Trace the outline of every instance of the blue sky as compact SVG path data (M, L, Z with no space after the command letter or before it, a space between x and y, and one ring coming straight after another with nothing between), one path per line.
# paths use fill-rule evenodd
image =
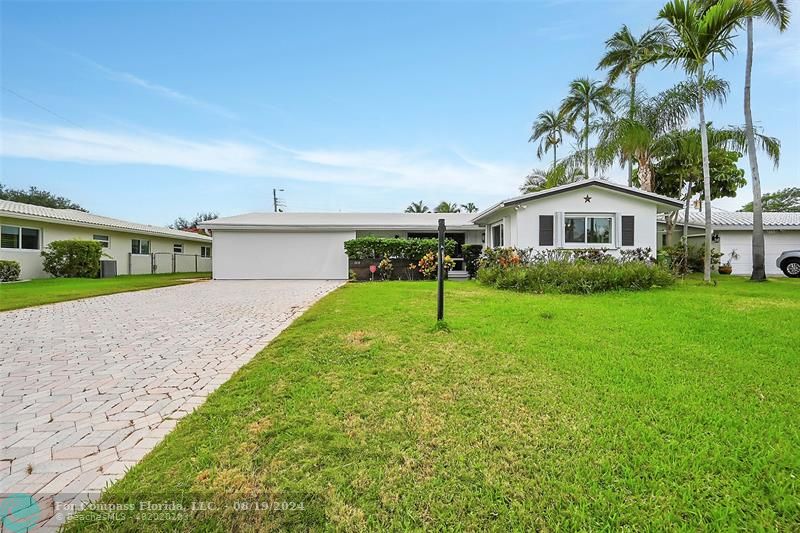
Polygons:
M97 213L158 225L208 209L224 215L271 209L271 189L279 186L288 211L400 211L412 200L474 202L482 207L513 194L524 176L532 167L543 167L528 139L531 122L540 111L558 106L571 78L602 75L594 71L606 38L625 22L637 33L651 25L661 3L642 0L543 0L538 2L348 3L183 2L89 3L2 2L1 183L16 187L39 186L67 196ZM756 121L784 143L780 169L761 163L765 191L799 184L800 168L800 34L796 25L785 34L757 25L753 105ZM707 116L717 124L742 124L743 53L716 66L716 74L732 82L728 104L711 108ZM651 68L641 76L640 85L653 93L684 79L681 72ZM749 184L736 199L718 201L720 207L735 209L750 199ZM608 175L621 182L625 172L617 168Z

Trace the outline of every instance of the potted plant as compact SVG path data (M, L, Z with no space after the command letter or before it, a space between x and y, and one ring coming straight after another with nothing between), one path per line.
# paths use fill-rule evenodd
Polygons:
M732 267L731 262L739 258L739 255L734 248L730 253L728 259L725 263L720 265L718 270L720 274L729 275L732 273Z

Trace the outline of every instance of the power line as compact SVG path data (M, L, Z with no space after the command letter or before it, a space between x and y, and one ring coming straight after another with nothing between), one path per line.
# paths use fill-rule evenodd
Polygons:
M88 131L88 130L79 124L65 117L43 105L38 103L3 85L2 88L6 91L20 99L62 120L78 128Z

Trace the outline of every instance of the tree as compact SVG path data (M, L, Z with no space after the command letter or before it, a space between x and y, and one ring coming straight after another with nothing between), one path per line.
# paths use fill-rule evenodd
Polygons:
M800 211L800 187L791 187L779 190L773 193L768 193L763 195L761 204L764 211L769 212L796 212ZM754 202L750 202L743 206L740 211L745 212L754 212Z
M622 74L627 74L629 83L629 100L628 119L634 119L637 95L636 88L637 76L644 67L657 61L666 44L666 32L661 25L647 30L637 38L630 31L626 24L606 41L606 52L598 64L598 69L609 69L607 83L612 86ZM631 186L633 177L632 158L628 159L628 185Z
M765 264L765 249L763 227L763 210L760 177L757 158L755 151L755 141L751 105L751 85L753 54L753 14L746 18L747 43L744 95L744 103L745 125L747 129L748 156L751 170L751 179L753 195L752 267L751 280L758 281L766 281ZM789 25L790 12L785 0L746 0L747 3L756 8L756 15L767 22L776 26L783 32Z
M621 165L634 159L637 164L636 184L645 191L651 192L655 189L653 166L655 160L663 153L671 153L672 146L668 135L682 126L696 108L698 92L696 82L683 82L653 97L640 97L634 105L633 116L615 117L601 125L599 138L595 153L596 167L607 168L618 158ZM724 101L728 88L728 83L713 76L705 79L705 94L716 100Z
M182 217L178 217L169 227L173 229L179 229L177 230L198 232L198 226L200 223L218 218L218 214L213 212L200 212L192 220L188 220Z
M461 204L461 207L465 213L475 213L479 211L478 207L472 202L468 202L467 204Z
M583 122L583 127L580 133L580 137L584 145L584 162L583 175L589 178L589 138L591 131L591 125L592 111L607 116L613 115L612 102L613 89L607 85L584 77L571 81L568 95L562 102L559 112L564 114L573 128L580 118Z
M424 205L423 200L418 202L412 202L405 210L406 213L426 213L430 212L429 206Z
M711 282L711 207L709 155L703 90L706 64L717 56L723 59L735 51L734 32L744 19L752 13L753 9L740 0L722 0L713 4L696 0L671 0L661 10L658 16L668 24L670 47L663 56L669 63L681 65L687 73L695 75L697 80L699 125L703 163L703 176L705 199L705 246L704 281Z
M449 203L445 201L442 201L435 207L434 212L439 213L460 213L460 210L457 204L453 203Z
M31 186L28 190L20 189L13 189L0 184L0 200L5 200L58 209L70 209L87 212L87 210L65 197L55 195L47 191Z
M564 134L575 135L576 133L574 128L567 116L562 110L556 111L547 110L539 114L532 128L532 132L529 142L533 142L540 141L537 150L537 156L540 160L552 147L553 155L553 166L557 165L557 148L563 141Z
M521 193L525 194L551 188L573 182L583 179L582 171L578 168L570 165L566 162L562 162L546 170L536 169L532 170L525 178L519 189Z

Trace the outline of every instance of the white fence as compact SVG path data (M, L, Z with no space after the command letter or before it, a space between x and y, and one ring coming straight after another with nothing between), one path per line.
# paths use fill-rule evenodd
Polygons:
M193 254L187 254L164 252L155 252L150 254L129 254L129 272L133 275L149 274L210 272L212 268L211 258Z

